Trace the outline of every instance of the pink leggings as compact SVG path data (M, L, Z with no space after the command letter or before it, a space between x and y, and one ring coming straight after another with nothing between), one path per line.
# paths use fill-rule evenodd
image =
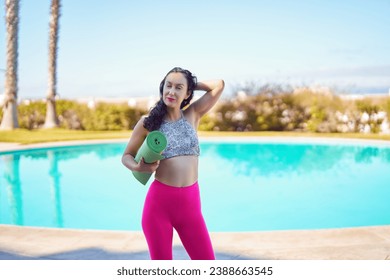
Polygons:
M197 182L190 186L184 187L173 187L154 180L150 187L146 197L142 217L142 226L147 242L149 249L151 260L172 260L173 227L176 230L185 248L191 259L196 260L214 260L215 258L210 238L201 210L199 186Z

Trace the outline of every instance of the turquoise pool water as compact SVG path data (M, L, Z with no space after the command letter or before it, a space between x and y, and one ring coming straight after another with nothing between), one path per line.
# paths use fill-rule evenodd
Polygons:
M247 231L338 228L390 224L390 146L379 147L361 144L313 143L243 142L239 143L204 141L201 143L200 178L203 211L210 231ZM29 150L9 153L0 153L0 224L69 228L123 230L141 230L140 222L143 203L147 188L138 183L120 161L126 143L117 143Z

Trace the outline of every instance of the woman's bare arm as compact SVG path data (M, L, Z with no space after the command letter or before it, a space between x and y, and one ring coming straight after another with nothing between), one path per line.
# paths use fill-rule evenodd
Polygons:
M135 161L135 157L138 151L147 136L148 132L143 126L144 118L143 116L138 122L135 127L133 131L128 144L123 154L122 159L122 164L132 171L144 172L149 173L153 173L157 169L159 165L159 161L149 164L144 162L142 158L138 163Z
M195 116L196 122L205 114L216 104L222 93L224 88L224 80L212 80L210 81L202 81L197 83L195 90L203 90L207 92L204 95L192 104L191 104L189 108Z

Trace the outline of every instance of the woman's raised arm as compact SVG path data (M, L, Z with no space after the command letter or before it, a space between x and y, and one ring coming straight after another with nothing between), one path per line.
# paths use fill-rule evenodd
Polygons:
M207 92L204 95L196 101L190 106L196 115L197 119L199 119L211 109L216 103L220 97L223 91L224 87L224 80L212 80L210 81L202 81L197 83L195 90L203 90Z

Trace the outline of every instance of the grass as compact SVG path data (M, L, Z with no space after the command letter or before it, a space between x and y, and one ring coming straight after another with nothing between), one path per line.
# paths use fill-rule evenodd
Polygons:
M79 140L109 139L129 138L132 132L128 131L87 131L71 130L61 129L33 130L18 129L10 131L0 131L0 142L11 142L24 144L28 144L60 141Z
M0 131L0 142L9 142L25 144L75 140L113 139L129 139L132 131L84 131L60 129L34 130L31 131L23 129L18 129L10 131ZM343 138L365 139L382 140L390 141L390 135L369 134L351 133L309 133L287 132L273 132L269 131L265 132L210 132L200 131L198 135L205 137L256 137L320 137Z

